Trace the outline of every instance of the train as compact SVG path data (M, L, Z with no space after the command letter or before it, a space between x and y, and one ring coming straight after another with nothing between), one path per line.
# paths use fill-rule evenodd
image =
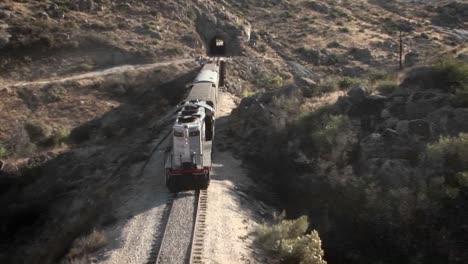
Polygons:
M175 192L191 189L204 189L208 188L210 181L210 174L212 165L212 149L215 130L216 111L219 98L219 92L220 84L224 84L224 61L218 60L205 63L193 82L190 86L190 91L185 99L180 103L176 112L175 122L172 128L172 147L165 164L166 176L166 185L170 192Z

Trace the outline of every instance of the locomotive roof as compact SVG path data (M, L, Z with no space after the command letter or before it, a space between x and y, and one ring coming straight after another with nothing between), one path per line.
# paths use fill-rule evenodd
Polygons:
M187 97L186 100L198 100L210 102L216 102L216 87L214 87L212 83L208 82L202 82L200 83L195 83L191 89L191 91Z

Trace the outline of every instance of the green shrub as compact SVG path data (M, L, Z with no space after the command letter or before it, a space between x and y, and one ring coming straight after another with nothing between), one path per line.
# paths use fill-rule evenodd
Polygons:
M391 94L397 87L398 89L398 83L394 81L388 80L384 80L377 82L376 87L377 87L377 91L382 94Z
M341 91L342 90L346 90L348 89L354 84L362 83L363 81L364 80L357 78L345 77L338 81L338 85Z
M317 86L317 92L319 95L322 94L327 93L334 92L338 90L338 82L335 80L337 79L331 79L321 83Z
M440 164L453 171L459 172L468 170L468 133L461 133L455 137L441 137L437 142L433 143L428 146L428 156L429 160L436 164Z
M0 143L0 159L4 158L8 155L8 151L7 150L3 145L3 144Z
M323 121L323 126L320 126L319 129L312 132L311 136L315 144L314 145L319 149L327 149L339 143L339 135L345 131L349 131L348 130L350 126L350 121L348 117L344 115L332 115L324 117L326 118Z
M28 121L24 124L24 128L28 135L30 140L34 143L38 143L43 141L48 137L50 136L51 131L50 127L43 123L39 121L34 120L32 121Z
M284 214L278 218L275 218L275 223L271 224L266 224L260 225L257 229L257 242L265 249L280 257L283 263L290 263L319 264L326 263L323 259L324 253L321 246L321 241L317 232L313 231L309 234L305 234L308 227L308 220L306 215L294 220L284 220Z
M52 85L46 86L43 90L43 94L42 98L46 103L50 103L60 101L67 93L66 89L60 84L50 84Z
M283 79L281 76L277 75L272 75L264 74L259 80L257 83L262 86L268 89L275 89L279 88L283 86Z
M384 71L374 71L369 73L367 78L368 78L371 84L373 84L379 81L386 80L391 80L396 79L396 77L394 73L392 73Z
M468 92L468 63L461 60L455 59L445 59L434 65L432 74L434 82L436 87L453 93L458 92Z
M50 146L57 146L62 144L66 141L70 134L70 130L67 129L63 127L60 127L52 131L52 133L48 140Z
M32 142L28 134L28 133L24 127L19 127L17 131L11 137L8 142L8 148L11 156L12 155L19 156L21 157L28 156L34 153L36 149L36 145Z

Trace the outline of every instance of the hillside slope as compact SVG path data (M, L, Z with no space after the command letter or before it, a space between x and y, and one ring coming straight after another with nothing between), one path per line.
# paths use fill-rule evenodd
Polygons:
M464 163L448 174L449 196L436 193L432 201L446 204L427 216L439 216L446 212L457 217L440 221L460 221L444 226L437 222L421 225L427 218L410 217L403 212L406 208L389 205L378 205L377 201L404 196L409 204L417 186L408 183L424 167L418 158L424 147L438 142L438 138L466 131L466 102L461 88L444 90L447 83L436 83L429 92L417 82L428 78L417 74L404 85L405 71L399 71L399 32L402 32L404 67L409 70L435 63L443 56L466 60L468 32L467 4L462 1L431 1L427 3L368 0L266 0L177 1L97 0L5 0L0 3L0 202L4 208L0 222L0 263L52 263L64 256L75 238L115 221L113 196L126 191L126 185L138 183L135 172L148 157L149 142L158 136L162 125L158 122L183 96L198 67L191 59L210 50L212 41L219 37L226 42L229 56L227 91L245 98L230 119L232 138L226 137L226 145L235 150L254 168L261 169L254 179L267 189L284 184L286 190L279 190L280 198L263 197L291 215L308 214L324 240L325 253L333 262L360 263L370 260L390 263L396 259L381 257L388 246L400 254L396 260L424 261L433 257L426 252L439 248L435 255L448 263L460 263L467 259L459 249L458 239L445 234L466 229L460 209L466 191L449 177L465 173ZM396 131L398 122L421 119L437 128L428 141L407 142L396 136L394 147L406 144L417 144L417 153L409 151L392 159L398 166L385 160L368 162L362 157L385 158L373 155L386 149L372 149L383 144L383 136ZM372 115L353 105L351 94L340 99L336 108L319 110L360 83L368 87L357 91L371 97L379 88L387 100L384 107L371 108ZM314 145L316 139L302 138L300 132L321 136L327 131L315 131L317 126L327 129L328 119L331 115L333 124L351 132L343 137L336 133L336 149ZM382 166L386 169L395 166L405 171L405 183L381 192L372 192L389 186L369 180L381 172ZM353 222L354 212L330 210L334 204L344 202L338 208L347 208L363 201L376 212L376 218L364 216ZM277 175L278 171L305 185L300 188ZM354 228L364 229L362 238L345 235ZM281 168L274 172L264 165L285 163L287 173ZM425 229L411 230L415 225L440 227L427 233ZM430 245L410 244L423 236ZM268 146L282 145L277 157ZM370 244L377 244L378 251L364 250ZM316 186L328 191L315 197ZM357 192L346 193L350 181ZM296 192L306 195L307 200L289 194ZM419 215L420 211L411 211L411 216ZM454 242L453 251L445 249ZM366 195L366 200L352 200ZM361 171L369 176L360 179ZM105 207L108 214L99 214ZM450 229L459 224L460 230ZM372 238L365 236L370 229ZM401 107L409 112L398 112Z

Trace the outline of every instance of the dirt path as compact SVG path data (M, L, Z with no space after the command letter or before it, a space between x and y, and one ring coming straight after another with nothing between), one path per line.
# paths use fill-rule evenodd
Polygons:
M247 188L253 184L247 176L247 173L241 165L241 161L234 158L232 154L228 151L222 152L219 149L215 148L213 156L214 161L213 168L212 180L208 189L207 233L205 238L204 259L204 263L259 263L258 259L254 258L252 247L252 233L255 228L256 223L252 220L254 212L252 204L246 200L239 189ZM225 118L230 115L231 110L235 108L234 97L226 93L221 93L221 102L219 112L218 120ZM224 127L223 120L219 120L222 122L217 122L217 130L222 130ZM222 140L219 137L214 140Z
M95 71L76 75L60 78L53 78L44 80L29 82L21 82L8 85L11 87L20 87L34 85L43 85L55 83L61 83L69 81L77 81L85 79L89 79L93 78L102 77L130 72L143 71L152 69L158 67L174 64L174 65L181 64L189 62L194 61L193 59L178 59L174 60L149 64L135 65L127 65L119 66L103 70Z

